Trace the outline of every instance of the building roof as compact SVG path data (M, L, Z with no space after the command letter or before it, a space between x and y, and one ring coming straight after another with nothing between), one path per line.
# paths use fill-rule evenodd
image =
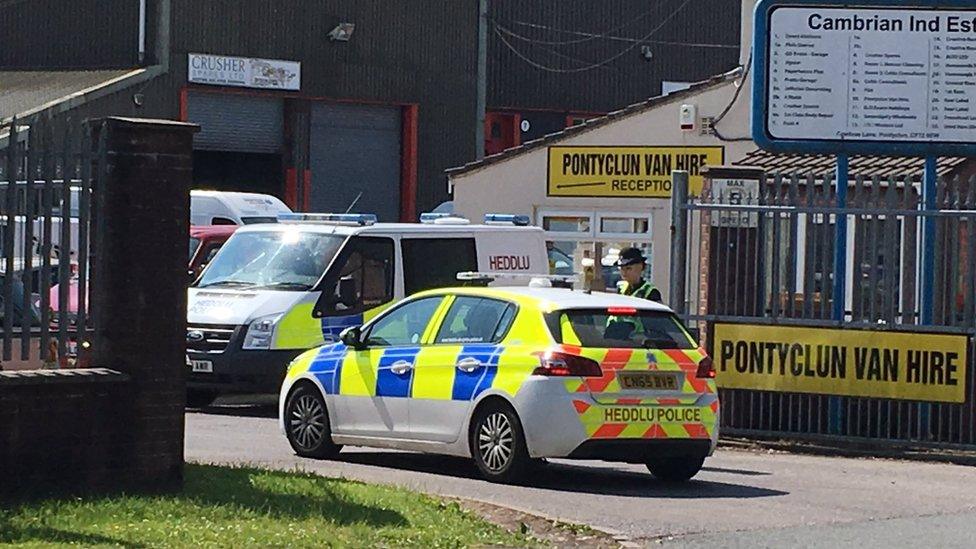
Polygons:
M446 170L449 177L465 173L530 151L578 134L584 133L606 125L623 118L649 111L661 105L680 100L700 93L704 91L727 83L741 76L741 67L728 72L694 84L683 90L666 95L653 97L599 117L589 119L582 123L522 144L464 165Z
M65 71L0 71L0 122L15 116L22 117L33 114L52 106L92 92L143 72L143 68L119 70Z
M832 155L777 154L757 149L733 165L759 168L768 173L812 173L816 175L832 172L836 169L836 157ZM857 156L850 156L849 161L849 174L852 178L856 176L885 178L910 176L921 178L924 172L924 159L915 157ZM971 159L964 157L940 157L937 164L939 176L948 175Z

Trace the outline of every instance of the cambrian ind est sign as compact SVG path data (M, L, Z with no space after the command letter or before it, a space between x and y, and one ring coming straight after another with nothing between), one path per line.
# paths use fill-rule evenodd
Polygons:
M724 147L621 147L611 146L565 147L549 147L547 195L555 197L670 198L672 188L671 173L676 170L689 171L689 189L692 195L699 195L704 184L701 172L704 167L722 165L724 161Z
M713 356L716 364L718 386L723 388L944 402L963 403L965 399L968 359L968 337L961 335L773 326L717 323L714 328Z

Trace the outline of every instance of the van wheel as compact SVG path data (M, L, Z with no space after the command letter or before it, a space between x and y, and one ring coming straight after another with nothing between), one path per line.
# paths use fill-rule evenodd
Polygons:
M515 483L522 479L533 463L529 456L521 424L514 410L509 406L494 402L479 409L472 421L469 437L470 446L474 461L482 476L489 481L503 483Z
M322 459L335 458L339 453L342 447L332 441L329 417L325 402L318 390L303 384L293 391L289 397L284 412L287 438L295 453L300 456Z
M190 408L203 408L208 406L214 402L219 395L218 391L211 390L189 389L188 388L186 398L186 406Z
M656 478L664 481L675 482L687 481L696 475L701 470L706 456L700 455L692 455L690 456L681 456L654 458L650 458L646 461L646 465L651 474Z

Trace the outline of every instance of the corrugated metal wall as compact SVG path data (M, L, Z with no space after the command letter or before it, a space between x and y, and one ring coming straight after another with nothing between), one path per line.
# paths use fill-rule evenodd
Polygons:
M302 60L302 95L351 101L399 104L419 103L418 209L424 211L447 199L445 169L474 159L476 118L477 0L435 1L289 0L173 0L173 40L172 71L186 75L186 54L192 52L297 60ZM327 35L340 22L357 24L350 42L334 42Z
M734 68L738 64L741 0L520 0L491 2L488 105L495 108L533 108L606 112L660 94L662 81L698 81ZM641 45L649 46L652 56L649 61L641 55Z
M138 64L138 30L139 0L7 0L0 2L0 69L127 68Z

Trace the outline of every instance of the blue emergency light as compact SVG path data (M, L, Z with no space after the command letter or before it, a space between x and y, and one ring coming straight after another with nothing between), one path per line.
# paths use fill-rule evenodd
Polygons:
M377 216L373 214L345 213L341 214L333 213L283 213L278 215L279 221L283 223L318 223L344 225L351 225L366 226L375 224L377 221Z
M484 220L485 224L506 224L518 226L528 226L530 223L530 219L528 215L490 213L485 215Z

